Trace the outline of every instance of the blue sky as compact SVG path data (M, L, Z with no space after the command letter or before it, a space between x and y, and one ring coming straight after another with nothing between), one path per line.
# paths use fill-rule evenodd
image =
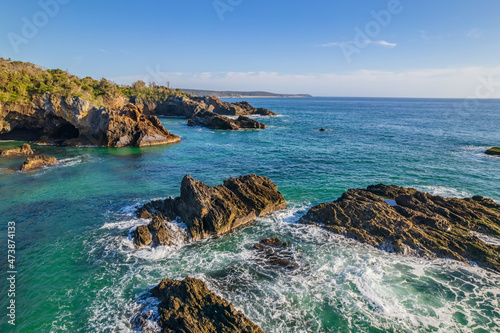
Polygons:
M106 77L120 83L129 83L138 79L160 83L170 81L172 86L184 88L237 90L263 90L286 93L308 93L318 96L338 96L500 98L500 0L469 1L461 0L419 1L415 0L363 1L285 1L241 0L132 1L56 0L28 1L3 0L0 5L0 56L39 64L48 68L61 68L79 76Z

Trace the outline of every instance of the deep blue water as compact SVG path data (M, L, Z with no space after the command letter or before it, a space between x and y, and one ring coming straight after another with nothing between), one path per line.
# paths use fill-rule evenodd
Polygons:
M349 188L357 188L380 182L412 187L439 195L464 197L479 194L500 202L500 158L485 155L483 151L492 146L500 146L500 100L482 100L466 108L462 100L419 99L320 98L246 99L253 105L270 109L282 116L256 118L270 127L266 130L233 132L188 127L184 119L161 119L168 130L182 137L181 144L139 149L69 148L34 146L38 151L56 156L62 164L25 175L12 170L23 162L23 158L0 158L0 214L2 222L1 244L6 244L7 221L16 221L17 261L17 324L14 330L7 324L3 312L0 332L133 332L130 318L155 306L147 290L164 278L182 278L188 275L200 278L268 332L496 332L500 324L500 277L479 268L447 260L430 261L394 255L362 245L311 226L298 225L296 220L314 204L334 200ZM255 224L222 237L186 246L136 250L131 244L130 231L147 221L137 219L132 215L134 204L178 194L182 176L188 174L211 185L219 184L226 178L249 173L264 174L275 182L289 203L289 209L258 220ZM274 236L290 241L301 268L294 272L270 270L259 265L250 247L261 239ZM6 281L1 279L1 309L6 307ZM1 142L0 149L21 144L17 142ZM6 259L6 246L1 246L1 257ZM6 272L6 260L2 259L0 268Z

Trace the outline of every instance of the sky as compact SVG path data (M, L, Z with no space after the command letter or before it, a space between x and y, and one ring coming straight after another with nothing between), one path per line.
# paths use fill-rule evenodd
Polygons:
M0 57L31 62L47 68L59 68L81 77L106 78L121 84L128 84L139 79L180 88L220 90L262 90L279 93L306 93L316 96L383 97L500 98L500 1L496 0L428 0L365 0L298 1L292 0L186 0L182 1L126 0L50 0L32 1L2 0L0 4Z

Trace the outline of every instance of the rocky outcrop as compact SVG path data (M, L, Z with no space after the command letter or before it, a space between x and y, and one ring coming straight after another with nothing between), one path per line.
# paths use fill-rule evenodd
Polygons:
M283 242L277 238L270 238L259 241L260 242L252 247L259 255L264 265L274 267L282 267L290 269L294 269L298 267L297 263L293 260L293 254L288 243Z
M493 147L489 149L488 149L485 153L489 155L495 155L500 156L500 147Z
M24 163L20 166L19 170L22 171L28 171L36 169L47 165L56 164L58 160L54 157L45 155L38 155L33 157L28 157Z
M161 213L157 213L152 217L152 221L147 225L142 225L136 228L133 235L134 244L136 248L149 245L160 246L170 246L187 242L187 232L176 224L163 217Z
M197 97L175 96L162 101L152 101L136 103L138 106L143 108L144 113L154 115L173 116L190 118L198 112L206 111L221 115L237 116L254 115L274 116L278 115L269 110L262 108L255 108L246 102L230 103L222 101L215 97L210 96L206 97Z
M197 240L216 235L221 235L252 221L256 218L270 213L274 211L286 208L286 201L273 182L266 177L254 175L248 175L225 180L223 185L211 187L186 174L181 184L181 196L174 198L170 198L151 202L138 209L138 216L146 217L161 214L168 220L174 220L178 217L186 224L191 240Z
M251 129L263 129L268 126L244 116L240 116L236 119L232 119L224 116L219 115L215 113L207 111L202 111L193 115L188 121L188 126L199 126L206 127L212 129L230 130Z
M131 104L124 104L123 98L117 97L117 101L109 101L110 107L100 107L80 97L62 97L47 93L39 97L35 97L31 105L18 105L10 106L0 105L0 138L5 139L33 140L73 146L84 145L93 145L109 147L134 146L138 147L179 142L180 138L169 133L154 116L144 115L138 107Z
M234 332L257 333L262 333L262 330L228 302L208 289L204 282L193 278L188 277L181 281L168 279L162 280L160 284L152 289L152 295L158 298L161 302L158 306L159 316L160 316L158 324L162 328L162 332L213 333L223 332L228 333Z
M34 154L34 153L29 144L23 144L23 146L10 149L8 149L1 151L0 156L4 156L23 155L30 155Z
M330 231L350 237L367 244L399 253L433 258L438 257L450 258L468 263L473 262L483 267L500 271L500 247L493 244L487 243L476 236L475 232L495 237L500 237L500 206L493 201L479 196L464 199L444 198L417 191L414 189L380 184L366 189L350 189L334 202L321 204L311 208L307 214L300 219L302 223L315 224ZM386 199L394 200L388 203Z

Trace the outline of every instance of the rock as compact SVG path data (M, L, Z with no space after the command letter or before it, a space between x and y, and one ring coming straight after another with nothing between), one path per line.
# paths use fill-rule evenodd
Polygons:
M201 126L206 127L211 129L232 130L238 130L243 128L258 129L263 129L267 127L267 126L263 124L244 116L240 116L236 119L232 119L224 116L219 115L215 113L207 111L202 111L193 115L192 117L188 122L188 126Z
M489 155L496 155L500 156L500 147L493 147L489 149L485 152L485 153Z
M298 264L294 262L293 255L289 248L289 244L281 242L278 238L270 238L262 240L257 244L255 244L252 248L258 252L263 258L263 264L278 267L282 267L290 269L298 268Z
M48 92L41 96L35 97L31 105L11 105L7 106L0 104L0 139L36 140L74 146L85 145L93 145L109 147L134 146L138 147L179 142L180 138L171 134L164 128L156 117L143 114L137 106L130 104L123 105L123 101L109 104L117 107L100 107L80 97L59 97Z
M327 130L323 128L320 128L319 131L324 132Z
M43 166L49 165L57 163L57 159L55 157L44 155L39 155L32 157L28 157L24 163L20 166L19 170L22 171L28 171L39 168Z
M23 146L10 149L4 150L1 152L0 156L4 156L21 155L30 155L34 154L34 153L29 144L23 144Z
M381 184L363 189L349 190L333 203L324 203L311 208L307 214L301 218L300 222L314 224L331 231L383 249L393 250L398 253L422 256L431 258L438 257L450 258L467 263L474 262L483 267L500 271L500 247L485 242L473 235L473 231L500 238L500 206L491 200L480 197L462 199L452 198L444 198L417 191L413 189ZM383 198L395 200L397 205L392 206L385 202Z
M156 246L170 246L187 242L187 232L181 228L164 217L163 217L161 213L154 214L151 222L147 226L143 225L139 226L134 232L133 236L135 248L151 245Z
M171 220L175 220L178 216L186 224L192 240L197 240L216 235L221 235L252 221L256 218L270 213L274 211L286 208L286 201L273 182L266 177L254 175L243 176L236 178L230 178L224 181L224 185L210 187L186 174L182 181L180 197L161 200L151 202L138 209L137 215L149 214L154 215L159 213Z
M236 309L228 302L208 289L204 282L193 278L187 277L182 281L167 279L162 280L160 284L152 289L152 295L158 298L161 302L158 306L160 318L158 323L163 332L216 333L221 332L229 333L234 332L257 333L264 333L261 329Z

